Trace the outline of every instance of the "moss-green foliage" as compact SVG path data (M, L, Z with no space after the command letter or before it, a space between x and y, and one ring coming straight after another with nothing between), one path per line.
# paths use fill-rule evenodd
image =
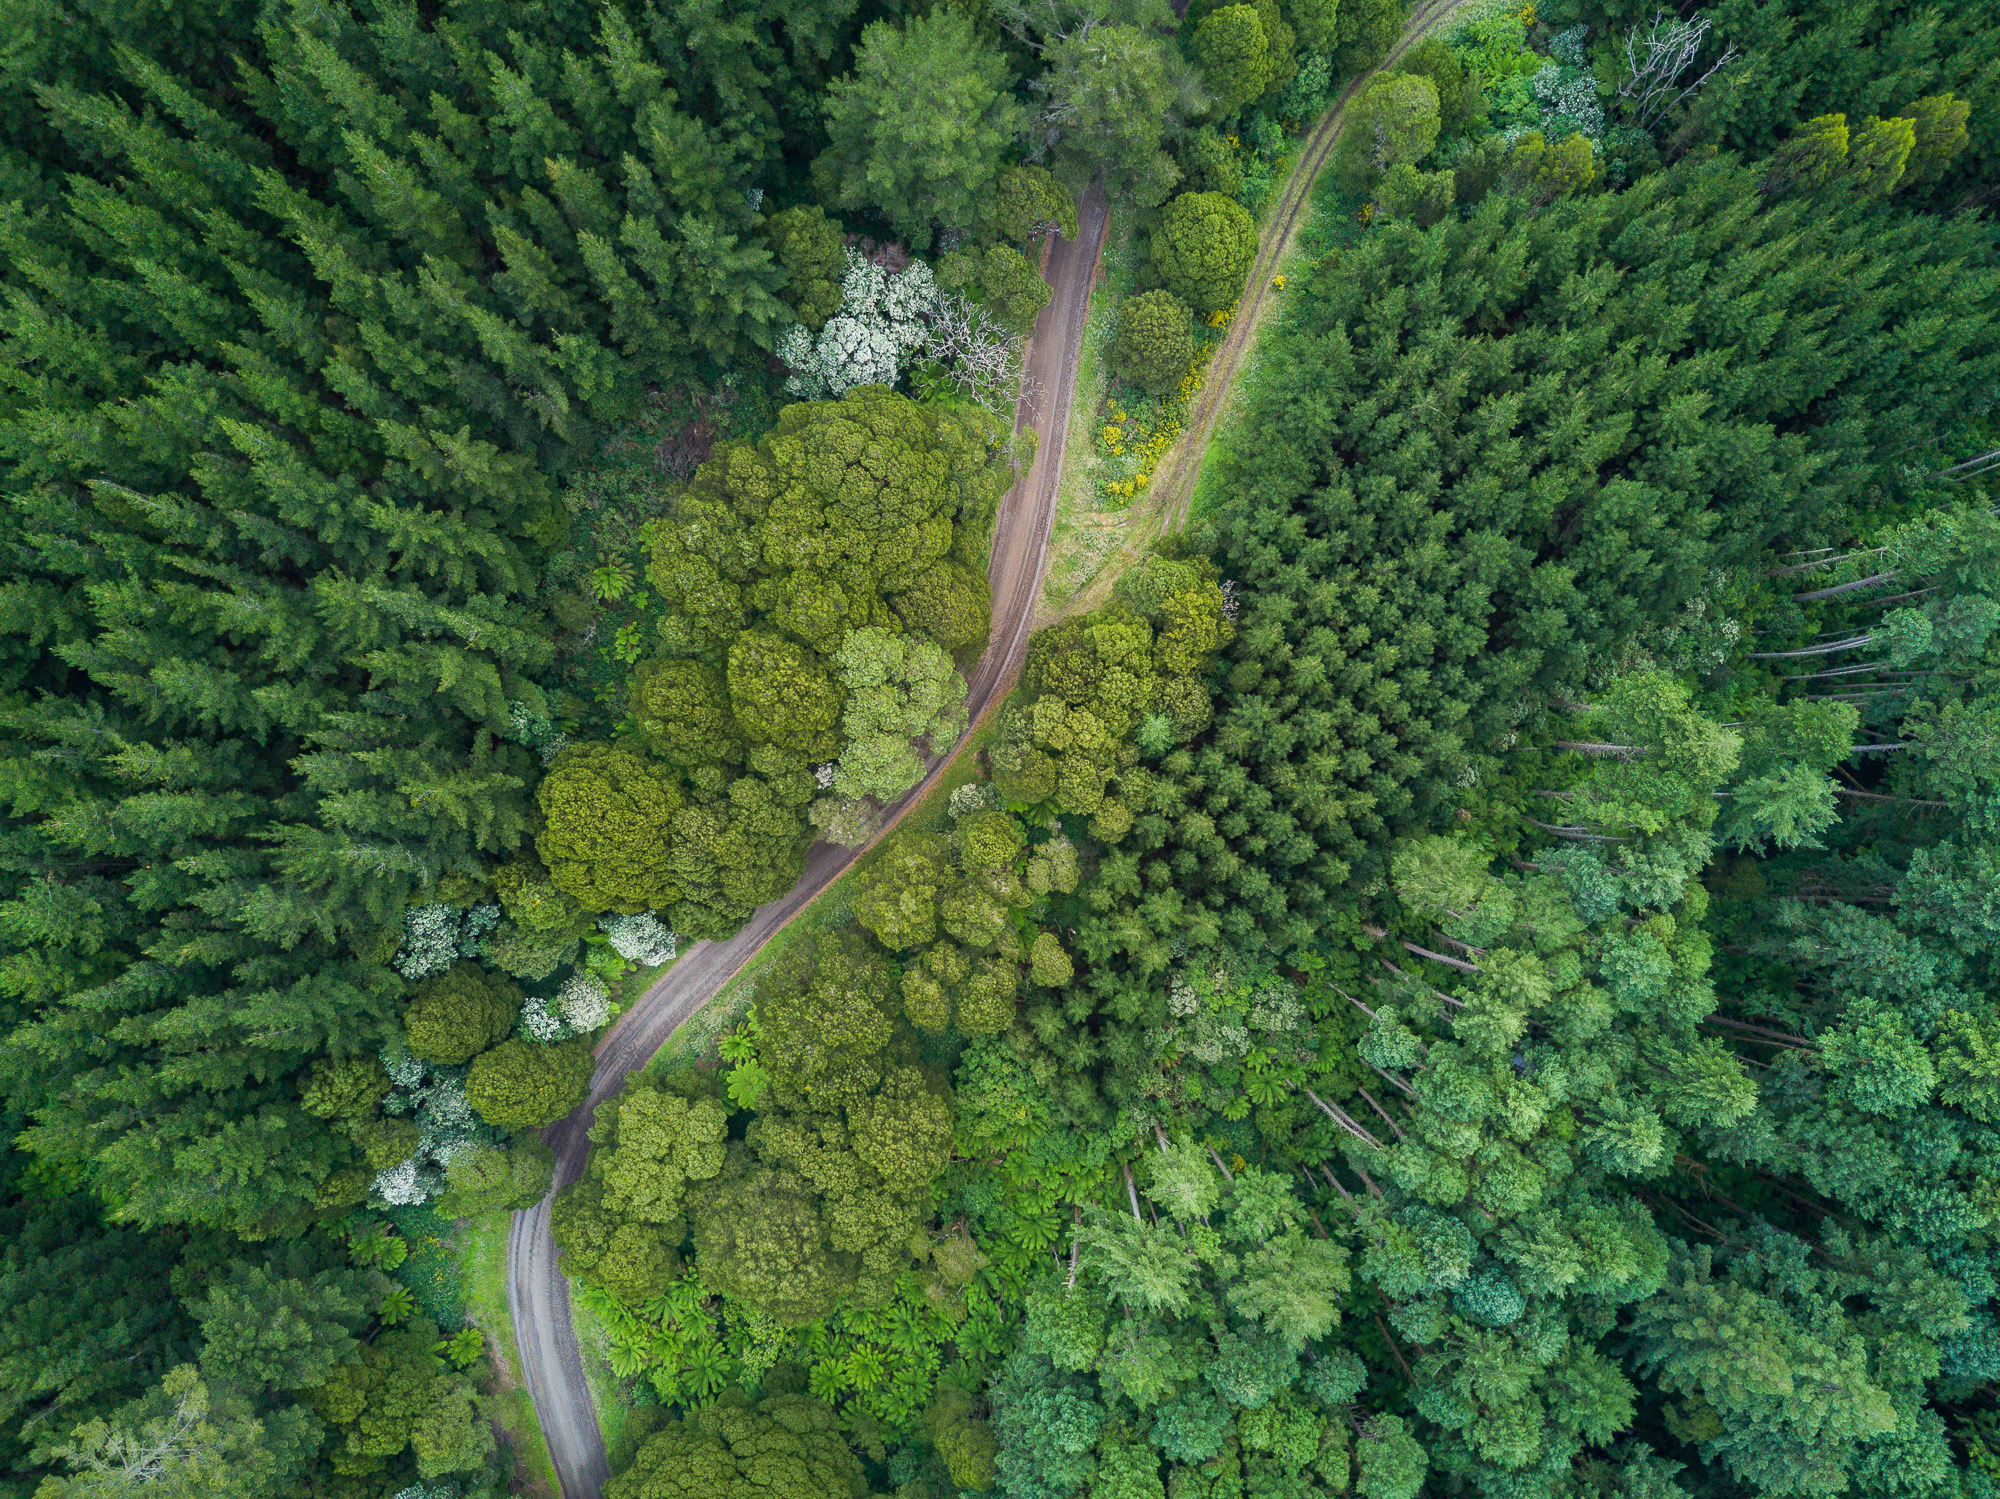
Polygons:
M1468 69L1451 47L1441 38L1432 35L1409 51L1397 65L1398 72L1422 75L1430 80L1437 92L1441 133L1449 136L1466 129L1481 112L1483 101L1482 79L1476 71Z
M711 1080L701 1074L681 1074L669 1088L638 1079L600 1107L589 1134L594 1147L586 1177L563 1190L552 1209L551 1227L567 1273L593 1282L626 1306L637 1306L660 1294L679 1269L678 1247L688 1232L683 1210L690 1187L713 1179L723 1166L728 1112Z
M1537 131L1528 131L1517 140L1507 157L1503 175L1511 188L1539 206L1587 190L1596 179L1599 169L1596 152L1587 138L1574 132L1550 146Z
M555 887L584 913L658 911L684 937L722 936L793 883L802 866L812 765L838 759L881 760L891 725L871 710L843 726L848 694L834 657L857 630L926 632L948 653L983 641L989 609L980 551L1007 474L998 426L980 410L921 406L876 387L833 402L789 406L763 441L721 444L666 514L647 525L648 579L663 600L658 656L641 663L631 682L630 740L564 749L537 795L545 822L537 843ZM535 928L511 911L499 956L513 971L540 976L552 971L578 933ZM925 668L896 689L911 701L936 699L925 729L950 730L943 657L915 641L901 649ZM867 789L889 790L881 775Z
M1041 309L1047 304L1053 292L1034 265L1010 244L994 244L982 250L957 250L945 255L938 263L936 276L941 285L970 293L1005 326L1021 334L1031 330Z
M1164 208L1151 240L1152 266L1167 290L1203 314L1231 306L1241 293L1246 273L1256 254L1256 228L1247 209L1215 192L1182 193Z
M945 649L933 641L869 626L848 636L833 661L847 696L841 731L844 746L831 783L834 794L846 798L872 796L886 803L918 784L924 772L923 752L939 756L949 750L966 728L965 685Z
M897 614L909 628L928 637L953 654L986 641L990 626L990 596L978 568L947 558L921 571L893 601Z
M595 1064L588 1042L578 1039L551 1045L535 1045L517 1038L506 1041L475 1058L466 1083L466 1096L483 1120L502 1129L542 1128L564 1117L586 1098Z
M817 654L801 642L770 631L752 629L739 634L729 647L727 677L734 716L746 735L775 749L787 762L803 764L832 757L841 742L837 733L845 691Z
M1056 937L1052 933L1044 932L1037 935L1030 949L1030 977L1035 984L1045 988L1058 989L1066 985L1074 975L1074 965Z
M858 1462L850 1451L830 1409L819 1401L800 1395L775 1396L754 1404L735 1391L730 1397L702 1411L675 1421L640 1445L632 1466L606 1484L607 1499L860 1499L868 1491Z
M1176 157L1182 172L1181 186L1188 191L1211 192L1232 198L1236 197L1243 184L1244 174L1238 148L1210 123L1186 133L1176 145Z
M1220 5L1214 0L1190 0L1182 25L1185 51L1214 100L1210 118L1226 120L1236 114L1240 106L1281 91L1298 71L1298 38L1287 9L1276 0L1234 0ZM1250 12L1255 24L1254 33L1243 17L1231 16L1213 28L1209 23L1239 5Z
M1144 803L1151 781L1132 735L1149 718L1171 744L1191 739L1208 721L1208 695L1196 679L1233 631L1225 616L1225 598L1211 577L1192 565L1155 562L1129 592L1149 607L1144 611L1125 598L1089 616L1065 622L1035 638L1023 676L1026 700L1008 713L1005 741L994 752L997 782L1018 801L1030 800L1024 793L1040 791L1067 814L1105 817L1092 834L1114 843L1130 825L1130 810Z
M478 1145L456 1152L446 1167L446 1189L436 1200L437 1214L446 1219L468 1218L496 1212L510 1212L536 1205L548 1194L553 1174L553 1152L541 1139L531 1136L503 1146Z
M418 984L403 1018L406 1043L413 1055L448 1064L463 1064L510 1033L519 1015L522 999L520 988L503 976L474 963L459 963L442 975Z
M766 223L766 232L787 280L779 294L805 325L816 330L840 307L845 259L842 231L816 204L788 209L772 216Z
M1923 98L1891 119L1871 117L1851 123L1844 114L1821 115L1805 122L1770 156L1765 185L1767 191L1796 190L1815 192L1837 184L1863 196L1884 197L1906 187L1918 188L1943 176L1969 139L1964 127L1970 107L1949 94Z
M1073 240L1077 233L1075 197L1043 166L1015 165L1001 169L991 192L983 220L986 231L1004 241L1018 245L1040 238L1051 231Z
M1440 133L1439 89L1432 78L1423 73L1401 72L1376 77L1351 101L1335 158L1337 172L1350 189L1368 188L1396 165L1415 163L1430 152Z
M790 609L798 618L781 626L801 644L828 655L847 630L889 619L885 596L901 592L928 568L954 554L955 528L981 533L1008 479L995 447L1001 435L983 412L921 406L872 386L852 392L841 401L787 407L776 430L758 444L721 447L666 519L649 528L649 577L667 601L669 614L661 632L669 654L707 658L723 652L752 619Z
M1387 54L1401 32L1410 11L1409 0L1339 0L1334 28L1334 44L1331 55L1336 77L1343 79L1357 75L1376 65Z
M1335 44L1338 17L1342 8L1341 0L1287 0L1282 9L1284 18L1294 31L1298 48L1303 54L1329 54Z
M1212 11L1195 24L1186 47L1212 97L1218 116L1231 117L1245 104L1263 94L1269 80L1271 47L1255 6L1234 3Z
M1186 303L1168 290L1155 290L1129 298L1119 309L1115 333L1105 356L1118 377L1155 396L1173 390L1187 373L1196 348L1192 315Z
M727 674L697 659L655 659L642 662L633 675L631 691L633 722L647 751L673 766L691 769L706 765L725 765L742 753L742 739L734 713Z
M586 909L636 912L668 906L679 895L670 861L670 821L685 801L678 787L641 755L605 744L581 744L564 749L536 794L546 825L537 842L555 885Z

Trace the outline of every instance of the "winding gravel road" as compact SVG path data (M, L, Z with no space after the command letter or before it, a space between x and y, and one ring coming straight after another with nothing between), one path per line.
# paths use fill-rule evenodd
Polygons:
M610 1473L586 1380L570 1314L569 1290L549 1231L553 1191L582 1177L590 1148L586 1132L594 1112L787 923L827 887L860 853L817 842L808 851L806 874L784 898L758 909L746 925L728 941L696 943L631 1007L599 1042L591 1095L574 1113L544 1133L557 1158L551 1197L513 1218L508 1249L509 1307L525 1378L566 1499L597 1499ZM1027 394L1016 411L1016 430L1032 425L1039 443L1034 463L1000 506L989 566L994 608L991 639L970 683L968 705L972 726L1003 699L1022 666L1054 519L1077 361L1109 208L1102 190L1094 187L1079 203L1079 237L1053 243L1043 267L1054 293L1038 319L1027 353ZM884 832L928 789L952 756L934 758L924 781L892 808Z

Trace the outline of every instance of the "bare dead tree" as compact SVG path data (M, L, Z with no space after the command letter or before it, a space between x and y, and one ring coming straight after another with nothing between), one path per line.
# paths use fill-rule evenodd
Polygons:
M1711 66L1683 88L1679 80L1695 62L1706 41L1712 22L1704 16L1689 22L1658 11L1645 31L1635 25L1627 35L1628 76L1617 95L1631 105L1633 125L1647 131L1669 110L1701 90L1718 73L1742 56L1732 43Z
M1003 411L1019 399L1033 400L1032 382L1024 380L1020 340L987 312L962 296L940 291L919 314L926 330L924 353L937 362L962 393L995 411Z

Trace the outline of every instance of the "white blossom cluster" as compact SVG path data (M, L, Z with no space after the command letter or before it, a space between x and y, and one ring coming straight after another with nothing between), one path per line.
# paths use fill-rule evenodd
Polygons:
M412 1157L379 1173L372 1183L373 1196L387 1206L406 1206L426 1201L444 1188L445 1170L451 1159L488 1132L475 1115L465 1091L466 1067L445 1067L416 1058L398 1044L384 1048L379 1057L395 1087L382 1104L386 1114L411 1116L421 1132Z
M373 1195L390 1207L416 1205L429 1197L417 1159L413 1158L376 1175L372 1184Z
M894 385L906 360L928 341L927 315L940 294L927 264L913 260L907 269L893 276L849 248L840 310L826 321L816 337L799 323L786 328L777 341L775 353L794 371L786 383L787 390L810 399L831 399L858 385L873 383Z
M1588 25L1578 24L1555 35L1550 41L1549 48L1551 55L1566 66L1580 70L1588 70L1589 64L1584 45L1589 29Z
M530 994L526 999L519 1018L519 1027L528 1038L539 1043L550 1043L563 1039L568 1033L562 1019L549 1009L547 1002L542 996Z
M1580 132L1594 142L1602 139L1607 121L1592 76L1576 67L1552 61L1544 65L1534 76L1531 86L1535 97L1542 105L1542 134L1552 142L1574 132Z
M497 926L502 911L498 905L482 904L466 912L442 901L409 908L405 913L403 943L390 962L405 979L414 982L446 972L462 956L474 956L483 950L485 937Z
M1252 992L1233 984L1227 971L1191 972L1184 969L1169 976L1167 1008L1174 1021L1149 1033L1149 1045L1178 1050L1207 1066L1247 1055L1255 1039L1268 1046L1277 1038L1300 1028L1307 1015L1295 987L1282 981L1267 982Z
M1278 981L1267 984L1259 990L1249 1010L1248 1023L1251 1028L1269 1032L1288 1032L1298 1028L1305 1012L1296 990L1290 983Z
M559 729L547 714L530 709L525 703L513 702L509 704L509 727L508 738L534 751L546 766L568 741L568 736Z
M1731 584L1719 570L1710 570L1707 592L1688 600L1671 621L1638 642L1625 664L1631 669L1649 669L1657 665L1678 673L1708 674L1733 655L1742 636L1742 622L1727 615L1712 596L1725 593Z
M613 950L623 959L647 967L655 967L672 960L677 952L677 935L654 915L646 914L612 916L599 921L599 927L606 935Z
M565 982L557 996L557 1007L564 1023L571 1033L589 1032L605 1025L610 1019L609 990L594 974L579 969Z
M1002 804L997 789L990 782L967 783L952 792L948 802L949 816L958 819Z
M812 768L816 786L822 790L831 788L838 769L836 762L828 762Z
M552 1003L537 995L530 995L524 1004L519 1026L529 1038L539 1043L551 1043L600 1028L610 1020L609 991L603 982L585 970L578 970L563 984Z
M780 334L775 353L793 370L785 388L809 399L831 399L860 384L894 384L908 361L920 354L934 362L962 393L997 409L1012 402L1021 384L1020 339L967 297L938 288L928 265L917 259L894 275L849 249L840 310L814 335L802 325L791 325Z
M443 902L410 907L405 913L403 944L391 963L406 980L417 981L446 972L458 959L458 941L461 916L456 908Z

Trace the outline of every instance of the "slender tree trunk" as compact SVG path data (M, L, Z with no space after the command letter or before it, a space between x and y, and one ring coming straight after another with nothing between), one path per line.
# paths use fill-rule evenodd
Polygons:
M1877 672L1887 675L1904 675L1920 677L1927 674L1920 672L1885 669L1879 663L1869 662L1780 678L1787 682L1805 682Z
M1825 567L1837 565L1855 558L1882 554L1887 548L1875 548L1822 556L1812 560L1773 570L1766 577L1777 578L1798 575ZM1832 552L1832 549L1819 549L1824 552Z
M1748 653L1745 659L1788 659L1820 656L1850 649L1864 648L1874 643L1877 637L1872 633L1820 646L1790 651Z
M1131 1209L1134 1219L1143 1225L1144 1219L1139 1206L1135 1183L1128 1164L1121 1163Z
M1365 1089L1356 1089L1383 1121L1393 1130L1399 1139L1407 1139L1406 1133L1396 1121L1390 1116L1379 1102Z
M1548 824L1532 818L1526 818L1532 825L1556 835L1574 841L1613 843L1632 841L1628 836L1596 834L1579 827Z
M1937 591L1937 585L1930 585L1925 587L1899 594L1866 601L1863 607L1885 607L1889 605L1926 596Z
M1400 944L1412 954L1443 963L1458 970L1469 973L1477 973L1481 971L1476 965L1435 952L1405 940Z
M1979 469L1983 471L1983 466L1991 465L2000 460L2000 450L1993 450L1961 463L1925 476L1929 480L1960 474L1967 470Z
M1377 1015L1364 1004L1335 985L1333 990L1366 1015L1373 1021L1378 1019Z
M1417 1096L1415 1089L1408 1083L1382 1068L1364 1058L1364 1062L1374 1070L1387 1082L1399 1089L1406 1095L1413 1098Z
M1407 1382L1413 1380L1413 1374L1380 1312L1375 1312L1374 1319L1392 1354L1402 1371Z
M1551 747L1568 750L1588 755L1604 757L1612 756L1626 758L1646 756L1653 752L1648 748L1600 742L1552 741Z
M1310 1089L1301 1086L1307 1097L1329 1117L1354 1137L1378 1150L1384 1150L1385 1146L1343 1110L1329 1104Z
M1911 807L1942 810L1949 810L1949 804L1942 801L1900 798L1836 785L1832 787L1837 795L1851 798Z
M1818 1050L1808 1038L1745 1022L1737 1021L1712 1014L1704 1018L1706 1023L1714 1023L1745 1032L1752 1033L1806 1050L1813 1051Z
M1434 997L1456 1008L1467 1008L1466 1004L1434 988L1431 992ZM1378 957L1378 961L1395 976L1406 979L1413 979L1414 977L1387 960Z
M1896 579L1897 573L1893 570L1793 596L1793 602L1814 601L1838 596L1857 591Z
M1213 1146L1209 1145L1207 1149L1218 1168L1227 1180L1233 1182L1235 1177Z

